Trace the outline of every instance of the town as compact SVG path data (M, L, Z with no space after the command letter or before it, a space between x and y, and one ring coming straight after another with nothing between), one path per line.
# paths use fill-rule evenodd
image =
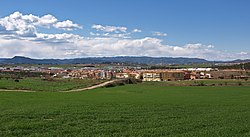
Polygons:
M54 67L28 66L14 66L10 67L0 66L0 72L5 73L19 72L34 73L41 73L40 77L45 78L51 78L74 79L99 79L104 80L119 79L123 79L130 78L139 80L144 81L174 81L185 80L208 79L250 79L250 71L242 69L229 69L207 68L191 68L169 69L147 69L139 67L129 66L113 66L99 67L103 64L97 64L95 65L87 65L80 67L70 67L66 68L60 67Z

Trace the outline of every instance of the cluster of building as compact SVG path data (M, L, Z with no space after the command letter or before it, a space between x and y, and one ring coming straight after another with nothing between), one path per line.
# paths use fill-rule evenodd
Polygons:
M206 79L249 79L250 77L250 71L242 70L220 70L208 68L201 68L197 69L188 69L170 70L158 70L144 71L142 80L145 81L168 81L187 80Z
M64 78L69 78L90 79L121 79L130 78L139 79L143 81L172 81L185 80L206 79L241 79L250 78L250 71L242 70L220 70L208 68L186 69L169 69L151 70L137 69L139 70L132 69L128 69L124 68L124 69L115 70L95 69L80 69L64 71Z
M18 67L8 68L0 67L0 71L22 71L35 72L39 72L47 74L52 74L51 77L67 78L90 79L123 79L130 78L139 79L143 81L171 81L184 80L207 79L241 79L250 78L250 71L242 70L221 70L209 68L199 68L177 69L162 69L150 70L130 68L125 67L123 68L98 68L94 67L86 68L74 68L66 69L54 67L27 67L29 68L22 67Z

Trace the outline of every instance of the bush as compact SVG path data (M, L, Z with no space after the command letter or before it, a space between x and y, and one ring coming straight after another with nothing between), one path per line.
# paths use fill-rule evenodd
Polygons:
M111 87L115 87L115 85L111 83L108 84L104 86L107 88Z
M115 85L120 86L126 85L124 83L120 82Z
M206 86L206 84L202 81L198 81L200 82L196 81L195 81L193 85L196 86Z
M110 83L104 86L104 87L109 88L109 87L122 86L126 84L122 82L113 82L115 83Z
M199 82L198 86L206 86L203 81L201 82Z
M19 80L17 79L15 79L15 82L19 82Z

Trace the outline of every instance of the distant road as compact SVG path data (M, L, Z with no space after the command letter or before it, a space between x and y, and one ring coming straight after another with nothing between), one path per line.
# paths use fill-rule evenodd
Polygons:
M120 81L120 79L115 79L117 80L111 80L103 83L97 84L99 85L95 85L88 87L79 89L75 89L66 91L58 91L61 92L77 92L87 90L95 89L96 88L103 87L107 85L115 82Z

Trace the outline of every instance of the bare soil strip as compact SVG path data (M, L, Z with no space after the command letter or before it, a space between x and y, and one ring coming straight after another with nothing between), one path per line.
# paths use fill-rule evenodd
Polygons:
M100 84L88 87L79 89L75 89L66 91L58 91L61 92L77 92L81 91L94 89L97 88L103 87L109 84L113 83L117 81L120 81L118 80L110 80L112 81L107 81L103 83L100 83Z
M0 89L0 92L40 92L42 91L38 91L26 90L22 90L8 89Z

